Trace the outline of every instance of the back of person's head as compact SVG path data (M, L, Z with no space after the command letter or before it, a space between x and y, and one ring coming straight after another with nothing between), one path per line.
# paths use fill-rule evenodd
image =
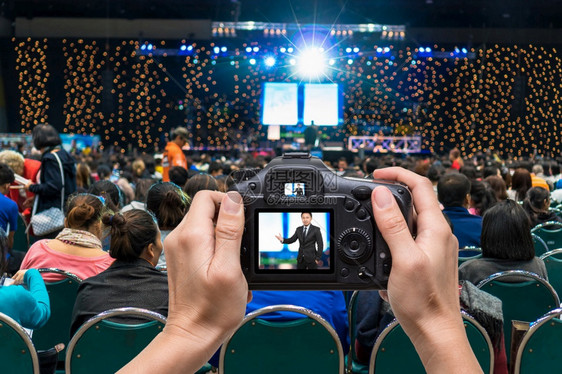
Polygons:
M169 177L171 182L179 186L184 187L188 180L188 171L184 167L178 166L174 166L170 168L169 173Z
M13 171L7 164L1 163L0 164L0 185L9 184L13 182L14 182L15 178L14 172Z
M138 209L134 209L123 213L109 214L105 214L102 218L102 222L109 228L110 240L110 248L109 252L110 256L120 261L131 262L139 258L145 249L152 243L156 243L159 231L155 218L150 212Z
M486 166L483 171L483 178L487 178L489 176L497 176L499 172L499 168L495 165L488 165L490 166Z
M519 160L519 166L517 167L527 170L529 173L532 172L532 168L533 166L532 162L531 162L527 160L521 160L520 162Z
M55 147L61 145L61 140L60 136L58 132L52 125L48 124L39 124L34 127L32 131L32 139L34 147L39 150L50 147Z
M527 211L542 212L547 211L550 203L550 192L542 187L531 187L527 192L523 204Z
M543 174L544 172L543 166L539 164L536 164L532 166L532 173L536 175L539 174Z
M475 167L471 165L465 165L460 168L459 172L464 175L471 181L476 180L477 178L477 171Z
M214 161L210 163L208 170L208 174L212 174L211 175L215 172L220 172L222 175L224 168L221 163L217 162L218 161Z
M145 164L143 160L141 159L137 159L133 161L132 165L132 169L134 177L141 177L145 169Z
M467 196L470 192L471 184L469 180L465 175L458 173L448 173L441 177L438 183L437 190L438 188L438 198L444 207L460 207L464 206Z
M150 188L154 183L154 179L144 178L138 180L135 187L135 195L134 200L136 201L145 203L146 201L148 192Z
M146 202L147 209L154 213L157 219L160 228L166 230L174 229L183 219L189 208L190 199L182 189L173 183L167 182L155 184L149 189Z
M502 201L508 198L507 197L506 185L503 179L500 177L496 175L492 175L485 178L485 180L490 186L493 189L496 196L496 200L498 201Z
M16 174L23 175L24 169L24 162L25 162L24 158L20 153L10 150L5 150L0 152L0 163L3 163L9 166Z
M515 201L508 199L498 203L487 211L483 216L481 241L483 257L524 261L528 261L535 257L535 251L530 231L531 227L530 221L528 216L524 209Z
M112 172L111 168L106 164L99 164L97 167L96 171L100 180L104 180L109 178Z
M184 192L192 199L198 191L203 190L219 191L219 187L216 182L215 178L207 174L197 174L189 179L187 183L185 184L184 188Z
M373 157L368 157L363 163L363 170L366 174L367 175L365 176L372 177L372 173L379 167L379 163L377 159Z
M156 159L151 155L147 154L143 154L141 157L145 165L145 167L149 174L152 175L155 173L156 161Z
M532 180L531 175L529 171L523 168L517 168L514 172L511 183L512 185L512 190L516 191L516 200L520 201L524 200L527 192L532 186Z
M119 187L115 184L107 180L101 180L93 183L89 188L88 193L103 197L105 199L106 205L108 208L115 212L119 211L123 204L123 198L122 193Z
M556 176L558 176L560 173L560 166L557 161L552 161L550 166L551 174L551 175Z
M100 222L102 216L107 210L100 197L87 193L80 193L71 196L68 200L66 207L66 227L73 229L83 230L87 231L93 225Z
M427 172L427 173L426 177L432 182L438 182L441 177L445 174L445 168L440 164L435 164L431 165Z
M88 188L90 185L91 180L90 176L91 172L90 169L88 165L84 163L78 163L76 166L76 176L77 186L84 188Z
M473 181L471 185L470 196L471 194L471 203L473 207L477 210L478 214L482 216L489 209L494 205L497 201L495 193L491 187L487 182L477 181Z

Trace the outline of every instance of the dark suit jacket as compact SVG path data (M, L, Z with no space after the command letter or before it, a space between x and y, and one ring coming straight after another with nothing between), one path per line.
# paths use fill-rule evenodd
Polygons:
M321 232L319 227L314 226L311 224L308 229L306 239L303 238L303 226L298 227L292 237L283 240L283 244L290 244L294 242L298 239L299 241L299 249L297 259L298 262L304 261L309 263L315 260L320 260L323 252L323 242Z

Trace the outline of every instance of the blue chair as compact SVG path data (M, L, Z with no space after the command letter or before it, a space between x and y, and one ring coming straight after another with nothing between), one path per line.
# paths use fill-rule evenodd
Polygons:
M560 302L558 295L551 285L545 280L533 273L519 270L514 270L497 273L492 275L480 282L477 287L497 297L502 301L502 305L504 321L504 332L506 351L508 362L510 353L512 321L514 320L530 322L534 321L547 312L559 306Z
M549 282L553 287L556 291L558 295L562 295L562 249L557 249L544 253L540 258L544 261L546 269L548 274Z
M355 344L357 325L357 320L356 311L357 303L359 296L359 291L354 291L351 296L348 306L348 321L350 340L350 347L349 352L346 358L346 372L349 374L353 373L358 374L364 374L368 373L368 365L363 364L358 362L355 348Z
M547 245L543 239L537 235L533 233L531 233L532 238L535 251L535 256L539 257L545 253L549 251L549 249Z
M459 249L458 258L458 266L459 266L463 263L470 260L480 258L482 257L482 249L479 247L470 246Z
M292 305L277 305L261 308L247 315L240 326L230 338L224 342L220 352L219 372L223 374L232 374L243 373L247 374L260 373L276 374L297 373L319 373L326 374L335 373L344 374L343 350L337 334L331 325L320 316L308 309ZM303 315L307 317L288 321L268 321L259 318L260 316L277 311L288 311Z
M533 323L523 337L518 348L513 373L518 374L557 373L562 367L562 356L560 353L560 343L562 340L562 321L560 320L561 308L558 308L551 311Z
M562 248L562 223L553 221L549 221L538 225L531 229L531 233L536 235L540 237L546 244L549 250L557 249L558 248Z
M33 344L28 334L17 322L7 315L0 313L0 372L5 373L28 373L39 374L39 363L37 354Z
M166 318L158 313L139 308L117 308L99 314L82 325L70 341L66 354L65 368L67 374L74 373L113 373L117 371L141 352L165 326ZM110 321L110 319L123 316L139 318L139 324L127 324Z
M381 333L377 339L371 355L369 370L369 374L400 373L426 373L423 365L412 343L400 325L397 320L393 320ZM493 373L494 365L494 354L492 342L484 328L472 317L468 313L461 311L469 342L474 353L484 373Z

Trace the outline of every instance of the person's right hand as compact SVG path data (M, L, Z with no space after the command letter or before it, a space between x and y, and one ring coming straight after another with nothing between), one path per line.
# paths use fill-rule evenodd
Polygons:
M376 187L372 194L372 203L376 224L390 249L392 257L392 266L387 291L381 291L381 296L390 302L393 312L418 352L427 372L462 372L471 373L481 371L467 340L460 312L457 263L458 243L440 209L431 184L428 179L401 168L387 168L376 170L374 174L375 178L402 182L408 186L412 193L416 216L417 234L415 240L411 234L395 199L390 190L383 186Z
M23 284L24 282L25 273L27 272L27 269L24 269L17 271L12 277L13 280L15 285Z
M281 234L277 234L276 236L275 234L276 239L280 241L281 243L283 240L283 238Z

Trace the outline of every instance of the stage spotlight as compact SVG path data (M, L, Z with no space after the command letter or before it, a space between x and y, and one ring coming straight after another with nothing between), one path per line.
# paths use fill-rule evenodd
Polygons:
M424 53L425 52L425 48L424 47L420 47L419 50L420 53Z
M268 67L273 67L275 65L276 61L274 57L270 56L265 59L265 65Z
M303 51L298 58L298 71L301 76L309 78L320 78L323 74L326 68L326 56L320 49L316 47L312 47Z
M191 45L190 44L187 48L188 51L192 51L193 50L193 46Z
M220 52L220 48L217 46L216 45L213 49L213 51L215 54L219 54Z
M348 49L347 47L345 51L347 52L345 53L351 53L352 52L352 48L348 47Z
M286 52L286 48L285 47L281 47L280 50L281 53L285 53Z
M256 60L253 58L249 60L249 62L251 65L255 65L256 64Z
M296 63L296 59L293 58L289 60L290 65L295 65Z
M287 50L288 53L293 53L294 49L291 47L290 46Z
M257 53L258 51L259 53L259 47L253 47L253 52Z
M462 48L462 52L463 54L467 54L467 49L466 48Z
M250 47L246 47L246 51L247 53L251 53L252 52L252 48Z
M144 45L141 45L140 49L143 50L147 49L146 48L146 45L142 44Z
M383 49L382 47L377 47L376 50L377 53L382 53Z
M459 52L460 54L460 51L458 47L455 47L454 52L458 54Z
M180 50L182 51L186 51L187 47L185 45L181 45Z
M353 64L353 60L352 59L348 59L347 62L349 65Z
M330 59L329 61L329 65L332 66L335 64L335 60L334 59Z
M360 48L357 47L353 48L353 52L356 53L360 52L359 51L359 49Z
M147 49L150 50L154 49L153 48L153 45L152 44L148 44L148 45Z
M221 52L227 52L227 48L228 47L225 46L221 47Z
M388 47L384 47L384 53L386 53L390 52L390 48Z

